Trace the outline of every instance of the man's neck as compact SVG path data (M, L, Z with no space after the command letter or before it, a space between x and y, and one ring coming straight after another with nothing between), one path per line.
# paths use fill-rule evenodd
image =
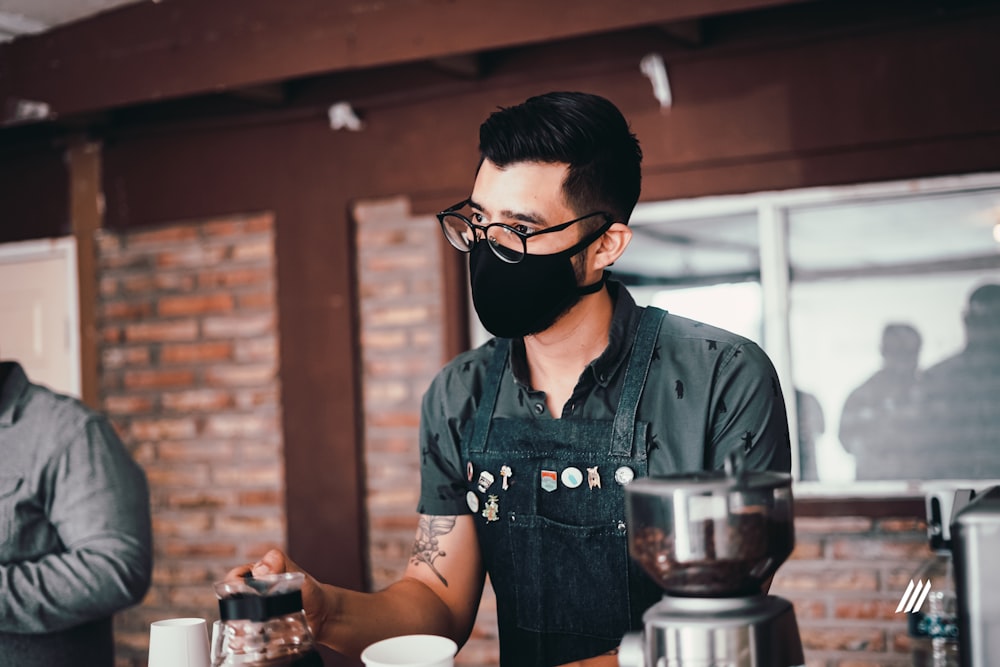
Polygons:
M526 359L531 378L531 387L547 394L550 411L558 418L561 414L563 405L570 397L583 370L604 351L608 344L614 304L606 288L594 294L586 296L545 332L524 338Z

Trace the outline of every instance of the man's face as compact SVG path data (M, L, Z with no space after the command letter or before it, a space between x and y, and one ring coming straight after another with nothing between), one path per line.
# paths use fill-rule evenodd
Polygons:
M482 163L476 179L471 198L473 221L477 224L503 223L525 233L535 232L560 224L578 217L565 200L562 187L568 171L568 165L530 162L517 163L501 169L487 160ZM527 240L527 250L529 254L543 255L555 253L572 246L581 236L581 225L575 224L563 230Z

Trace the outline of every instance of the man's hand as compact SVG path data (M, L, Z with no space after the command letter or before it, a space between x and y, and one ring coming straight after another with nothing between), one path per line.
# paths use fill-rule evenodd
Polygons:
M287 557L284 553L276 549L271 549L260 560L255 563L240 566L233 569L228 572L225 579L242 579L248 575L258 577L263 575L290 572L302 572L305 576L302 588L303 605L308 623L315 637L319 638L328 617L327 602L319 583Z

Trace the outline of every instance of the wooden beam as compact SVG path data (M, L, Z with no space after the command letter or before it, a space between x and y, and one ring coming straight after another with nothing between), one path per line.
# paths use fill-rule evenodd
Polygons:
M133 4L41 35L22 38L0 47L0 101L14 99L42 102L59 116L270 83L310 75L436 58L715 15L797 3L805 0L649 0L629 3L627 11L607 0L508 0L501 8L475 0L392 2L376 3L317 0L168 0Z
M96 320L97 295L96 232L102 227L104 204L101 177L102 148L100 144L83 140L71 145L66 153L69 175L71 224L76 242L77 254L79 304L81 379L81 400L92 408L100 410L98 380L98 334Z

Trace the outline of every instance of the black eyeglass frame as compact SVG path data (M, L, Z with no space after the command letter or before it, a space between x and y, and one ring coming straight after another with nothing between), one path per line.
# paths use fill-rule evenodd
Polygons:
M468 253L482 240L486 240L491 250L498 258L507 263L516 264L522 261L527 254L527 239L540 235L561 231L576 223L599 215L605 217L605 222L609 227L614 221L613 215L603 211L596 211L563 223L544 229L533 232L522 232L504 223L491 223L484 225L474 223L458 211L471 203L471 199L466 199L438 212L436 216L446 238L453 247L463 253ZM505 256L497 249L497 245L489 240L488 230L492 227L498 227L520 238L522 245L522 252L520 257L513 259ZM472 244L467 247L456 245L445 226L445 219L449 216L454 216L465 222L472 231ZM477 230L482 231L482 239L476 234Z

